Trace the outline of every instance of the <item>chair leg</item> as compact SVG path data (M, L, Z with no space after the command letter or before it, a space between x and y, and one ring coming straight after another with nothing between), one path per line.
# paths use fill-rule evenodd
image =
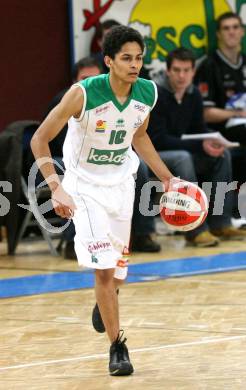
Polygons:
M27 227L28 227L33 215L33 213L31 211L27 210L25 215L24 220L21 226L20 230L18 234L17 243L21 240Z
M50 251L50 253L54 256L59 256L59 254L54 244L53 244L51 235L44 227L40 225L38 221L37 221L33 224L31 219L35 218L35 211L33 208L33 202L37 201L41 195L42 194L42 190L34 191L33 195L33 199L30 201L29 197L27 184L23 176L21 178L21 184L23 192L24 195L29 204L30 208L30 210L26 210L26 214L21 227L18 235L17 244L21 239L22 238L27 227L31 225L31 224L39 227L40 230L44 239L47 243L49 247Z
M61 254L62 252L64 240L64 238L62 237L59 242L56 248L57 252Z
M41 232L43 236L45 241L47 242L50 249L50 251L53 256L57 256L58 258L59 254L57 250L53 244L51 237L47 232L42 226L40 226Z

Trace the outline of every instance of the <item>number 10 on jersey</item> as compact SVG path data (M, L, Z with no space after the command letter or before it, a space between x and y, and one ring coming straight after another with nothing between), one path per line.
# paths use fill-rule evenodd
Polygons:
M124 142L124 139L126 135L126 131L124 130L112 130L110 136L109 143L110 145L115 144L120 144Z

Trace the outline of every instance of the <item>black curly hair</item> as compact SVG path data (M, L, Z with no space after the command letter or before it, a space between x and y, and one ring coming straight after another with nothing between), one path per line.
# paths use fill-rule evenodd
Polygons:
M121 26L116 26L111 29L106 35L104 41L103 40L102 51L104 56L108 56L113 59L118 52L120 52L121 48L125 43L132 42L137 42L141 48L142 52L144 51L144 43L143 38L139 32L131 27L120 25Z

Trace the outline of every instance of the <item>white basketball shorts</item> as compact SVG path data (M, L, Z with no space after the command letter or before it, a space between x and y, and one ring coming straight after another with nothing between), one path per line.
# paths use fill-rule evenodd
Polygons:
M106 269L115 268L115 277L119 279L123 279L127 276L128 254L128 250L131 227L131 222L135 192L135 182L132 176L126 182L111 186L100 186L86 182L71 173L66 172L62 184L64 189L72 196L77 208L76 208L73 219L75 226L76 233L74 241L79 265L96 269Z

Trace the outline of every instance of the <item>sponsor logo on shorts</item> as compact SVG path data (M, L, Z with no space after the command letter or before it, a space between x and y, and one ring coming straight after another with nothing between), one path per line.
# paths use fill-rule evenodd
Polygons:
M98 260L95 255L92 254L91 259L92 263L98 263Z
M93 254L96 253L104 252L105 251L112 248L111 243L106 241L106 242L101 241L97 241L97 242L90 243L88 246L88 251Z
M127 156L126 155L128 148L129 147L121 149L115 150L103 150L92 148L91 147L87 161L89 163L101 165L106 165L110 164L117 165L122 165L125 161Z
M96 127L95 131L99 133L104 133L106 129L106 121L102 120L98 120L96 123Z

